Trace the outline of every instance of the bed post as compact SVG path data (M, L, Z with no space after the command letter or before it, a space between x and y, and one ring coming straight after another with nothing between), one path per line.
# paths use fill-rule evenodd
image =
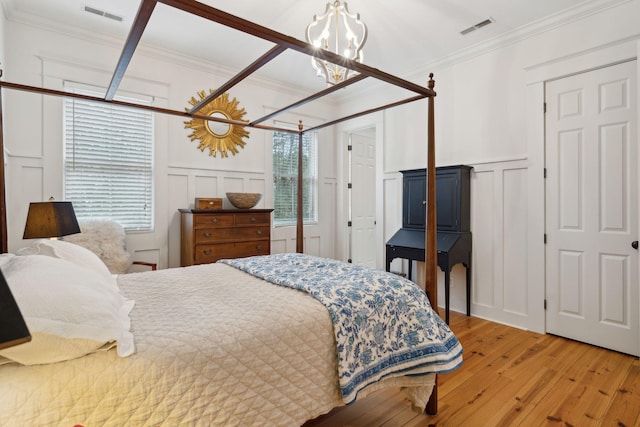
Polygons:
M436 227L437 223L436 216L435 148L434 123L434 103L435 93L428 98L428 121L427 162L427 218L425 250L425 267L426 265L425 290L429 300L434 310L438 313L437 278L437 240ZM438 379L436 375L433 390L428 403L425 409L428 415L435 415L437 412L438 395L437 388ZM433 72L429 76L428 88L433 91L435 84L433 77Z
M297 217L296 240L296 253L303 253L303 180L303 129L302 120L299 120L298 130L299 129L298 137L299 135L298 152L298 172L297 189L298 187L297 196Z
M5 166L4 145L4 138L2 99L2 88L0 88L0 164L0 253L8 253L8 247L7 225L6 206L5 186L6 188L4 164ZM2 76L3 70L0 68L0 79Z

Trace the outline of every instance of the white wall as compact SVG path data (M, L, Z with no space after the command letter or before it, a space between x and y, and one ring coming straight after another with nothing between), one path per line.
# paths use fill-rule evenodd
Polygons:
M150 233L130 233L126 242L135 259L157 262L160 268L180 266L179 208L193 207L194 197L224 197L226 191L260 192L265 195L257 207L273 208L271 132L252 129L246 145L237 155L228 158L214 157L197 149L198 141L191 142L188 136L191 130L184 128L184 118L155 114L155 231ZM5 90L5 144L9 152L7 178L9 249L13 251L29 243L21 239L29 202L45 200L52 196L62 200L62 102L60 98ZM5 80L54 89L62 89L65 80L106 87L120 53L120 44L112 40L98 39L89 34L64 34L8 20L3 34L7 42ZM177 110L190 106L187 101L199 91L217 87L232 75L214 64L204 64L182 57L167 57L142 46L128 70L120 89L154 97L155 105ZM305 247L308 253L334 257L334 245L336 201L336 169L334 164L333 131L325 130L320 133L319 156L321 210L318 225L305 228ZM236 97L247 112L246 118L257 118L276 107L281 107L303 97L290 89L254 79L245 82L231 90L231 97ZM278 227L272 231L272 252L295 251L295 227ZM292 122L300 118L307 122L326 118L333 105L326 103L317 103L307 108L303 108Z
M553 19L491 42L432 66L422 73L405 77L426 85L428 72L434 72L436 83L436 166L464 164L473 166L471 189L473 248L472 309L474 315L537 331L544 331L544 179L544 116L542 111L544 99L544 81L638 56L640 1L601 2L601 11L582 10L580 17L557 16ZM384 223L380 225L385 241L401 226L401 170L426 167L426 100L383 112L384 138L378 177L383 201ZM452 309L465 312L465 269L459 265L452 270ZM357 109L363 99L386 97L384 90L377 90L342 105L347 112ZM439 271L439 305L444 306L444 274ZM401 267L396 259L394 269Z

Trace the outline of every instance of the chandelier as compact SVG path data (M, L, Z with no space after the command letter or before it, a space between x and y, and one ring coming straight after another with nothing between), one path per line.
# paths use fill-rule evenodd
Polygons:
M306 29L306 41L319 49L327 50L351 60L362 62L363 56L362 50L367 38L367 27L360 19L359 14L349 12L346 4L337 0L332 3L327 3L325 13L319 16L314 14L313 21ZM328 85L333 85L348 79L354 72L338 64L332 63L320 58L312 57L312 65L319 77L324 77Z

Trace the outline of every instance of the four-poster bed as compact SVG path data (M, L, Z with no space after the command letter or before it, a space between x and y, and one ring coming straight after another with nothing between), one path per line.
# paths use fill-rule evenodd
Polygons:
M343 117L306 129L300 121L297 133L301 147L303 134L369 114L422 99L428 98L427 201L426 258L426 282L424 286L429 301L437 302L435 178L434 99L434 82L432 74L426 88L357 62L345 59L328 51L318 50L309 44L192 0L143 0L123 48L108 88L103 98L95 97L9 82L0 81L0 88L41 94L47 96L73 97L129 107L140 108L163 114L207 120L272 131L293 132L289 130L262 124L268 120L280 114L287 112L367 78L374 79L414 93L411 97ZM114 99L157 2L274 43L274 47L186 112L119 101ZM348 80L325 89L258 119L241 122L203 115L198 113L205 105L251 75L263 66L287 50L292 50L340 64L359 73ZM0 186L2 190L0 196L0 248L3 253L8 252L5 191L5 179L2 173ZM298 191L298 215L296 229L296 252L303 253L302 191ZM434 385L427 409L427 413L434 414L437 409L437 389ZM3 148L2 98L0 90L0 149ZM162 272L165 281L176 280L174 272ZM133 291L129 296L137 300L144 300L144 296ZM302 168L298 169L298 188L302 189ZM145 288L152 285L142 279L133 278L122 281L143 281ZM208 334L207 339L225 340L222 336ZM204 274L210 266L200 266L198 271ZM302 164L302 149L299 153L299 164ZM103 352L97 357L106 358ZM0 171L3 172L4 163L1 164ZM400 382L394 385L407 385ZM262 296L269 299L274 296ZM42 368L43 373L49 372ZM315 310L305 305L311 311Z

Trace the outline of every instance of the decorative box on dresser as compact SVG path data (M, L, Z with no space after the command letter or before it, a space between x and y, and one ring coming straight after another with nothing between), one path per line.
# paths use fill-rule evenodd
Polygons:
M218 210L204 209L179 209L181 216L181 266L212 263L220 259L237 258L259 255L269 255L270 251L271 215L272 209L222 209Z

